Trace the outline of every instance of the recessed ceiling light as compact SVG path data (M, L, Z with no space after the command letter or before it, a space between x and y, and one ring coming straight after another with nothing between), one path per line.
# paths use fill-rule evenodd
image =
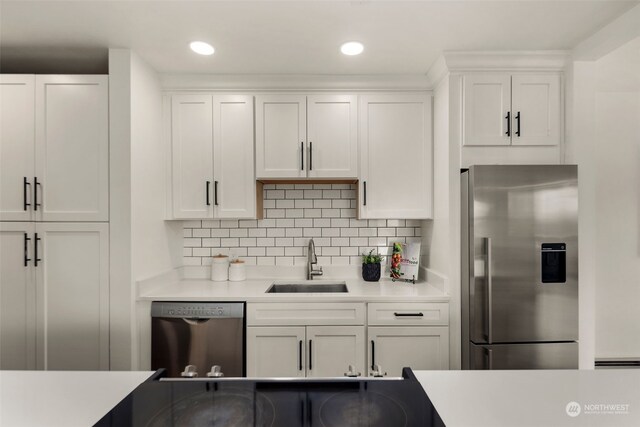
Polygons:
M194 52L199 54L202 55L212 55L214 52L214 47L209 44L205 42L199 41L194 41L190 43L190 47Z
M353 41L351 42L347 42L343 44L342 45L340 49L343 54L351 56L358 55L362 53L364 49L364 47L362 43Z

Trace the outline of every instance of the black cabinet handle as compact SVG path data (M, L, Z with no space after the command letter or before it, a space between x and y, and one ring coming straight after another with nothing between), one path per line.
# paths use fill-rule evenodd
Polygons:
M41 206L41 203L38 203L38 187L42 186L41 185L40 181L39 183L37 177L34 177L34 187L33 191L34 195L34 210L36 211L38 210L38 206Z
M400 313L394 312L394 316L399 317L422 317L425 315L421 312L415 313Z
M210 186L211 182L210 181L206 181L206 205L209 206L210 206Z
M375 343L372 339L371 341L371 362L372 360L371 369L374 370L375 370Z
M28 266L28 262L32 260L29 258L28 257L28 243L31 239L29 238L27 233L24 233L24 266L26 267Z
M311 171L313 169L312 162L312 143L310 140L309 145L309 170Z
M508 136L511 136L511 119L510 121L511 112L509 111L506 116L505 118L507 121L507 130L505 134Z
M28 201L28 197L27 186L31 186L32 185L28 182L27 177L23 177L23 207L24 211L27 211L27 207L31 206L31 205Z
M301 171L304 171L304 143L305 142L301 141Z
M515 134L519 137L521 136L521 125L520 121L521 117L521 113L518 111L515 118L516 119L517 127Z
M366 206L367 204L367 184L365 180L363 183L363 205Z
M38 243L41 239L38 237L38 233L35 233L34 236L34 266L38 267L38 262L41 261L43 260L39 258L38 257Z
M214 205L218 206L218 181L214 181Z
M303 355L302 357L303 349L303 342L301 339L299 342L299 365L298 367L301 372L303 369Z
M312 370L312 340L309 340L309 370Z

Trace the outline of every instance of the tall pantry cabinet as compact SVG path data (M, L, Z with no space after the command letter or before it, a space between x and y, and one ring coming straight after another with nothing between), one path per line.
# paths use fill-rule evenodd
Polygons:
M101 75L17 75L0 75L0 273L0 369L100 370L108 368L108 270L109 266L108 251L109 236L108 223L108 77Z

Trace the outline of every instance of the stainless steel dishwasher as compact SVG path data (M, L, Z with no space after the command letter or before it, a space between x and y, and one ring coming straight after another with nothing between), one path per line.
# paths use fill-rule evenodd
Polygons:
M153 369L166 368L168 377L221 377L245 377L245 303L187 302L153 302L151 310L152 322L152 339L151 364Z

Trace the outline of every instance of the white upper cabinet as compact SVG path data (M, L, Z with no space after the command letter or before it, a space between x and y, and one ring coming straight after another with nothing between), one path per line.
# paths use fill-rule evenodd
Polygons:
M55 75L51 76L36 76L35 83L36 139L35 174L37 182L32 183L34 194L33 201L37 219L44 221L108 221L108 155L109 151L108 126L108 76Z
M213 214L213 111L211 95L173 95L171 106L172 158L173 216L178 219L201 218L210 218Z
M108 77L96 75L85 76L77 75L65 76L1 75L0 83L0 220L36 221L108 221Z
M357 95L315 95L307 97L308 147L308 176L312 178L358 178L357 106Z
M254 152L253 97L249 95L191 95L181 94L172 96L171 102L172 162L172 192L173 218L180 219L224 218L252 218L256 216L256 184L254 170Z
M305 95L268 95L256 97L256 174L258 178L358 178L357 96L344 94L316 95Z
M214 218L251 218L256 216L256 183L254 169L254 138L253 115L253 97L244 95L218 95L213 97L214 161Z
M537 75L533 74L520 74L512 76L512 101L513 127L512 145L557 145L560 141L560 123L561 119L560 106L560 76L556 74Z
M31 75L0 75L0 220L30 221L33 213L31 207L34 172L35 142L35 96L34 87L35 77Z
M463 103L463 142L465 146L531 146L558 145L561 141L561 82L559 73L524 74L496 73L471 73L464 76Z
M360 104L360 167L359 200L360 218L403 218L423 219L432 217L432 186L433 174L432 151L432 115L431 97L426 94L411 94L400 93L396 94L362 96Z
M464 145L510 145L509 131L511 110L511 75L499 73L493 74L483 74L468 75L464 77Z
M256 97L256 174L258 178L306 178L306 119L306 97L302 95L265 95Z

